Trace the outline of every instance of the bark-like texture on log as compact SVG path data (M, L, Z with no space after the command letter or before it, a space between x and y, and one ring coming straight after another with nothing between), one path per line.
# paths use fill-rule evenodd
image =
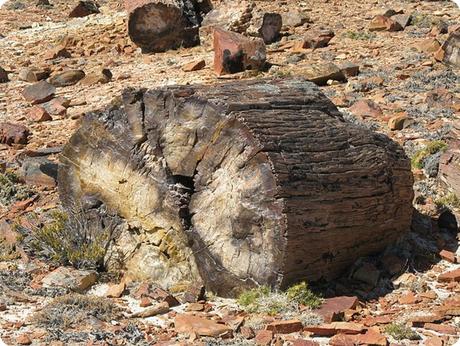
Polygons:
M199 44L199 38L198 31L201 20L201 11L209 11L211 7L204 4L209 1L189 0L125 0L125 7L128 13L128 33L132 41L140 47L143 52L160 52L181 47L190 47Z
M89 114L63 151L59 176L60 195L64 206L70 210L76 205L92 208L102 203L125 220L127 227L116 247L124 252L123 260L129 273L135 276L148 277L167 287L184 281L202 280L208 289L224 296L232 296L242 289L259 284L282 287L303 279L332 278L344 270L357 258L382 249L410 228L412 209L412 177L409 161L400 147L385 136L345 122L336 108L314 84L301 79L245 81L209 86L179 86L137 91L125 90L122 103L102 112ZM98 200L88 206L87 200Z
M460 196L460 141L456 139L449 142L448 149L441 155L439 165L438 176L439 180L443 183L453 192L458 196ZM459 132L458 129L453 131L454 135L457 136Z

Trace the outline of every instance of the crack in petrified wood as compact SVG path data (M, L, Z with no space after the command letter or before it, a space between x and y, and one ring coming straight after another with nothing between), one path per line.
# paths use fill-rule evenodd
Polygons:
M60 189L64 207L87 195L95 195L141 233L138 238L118 240L119 247L141 243L140 248L127 262L127 270L133 275L152 278L167 287L184 281L203 280L208 288L222 295L231 295L243 288L264 283L278 288L302 279L330 278L338 274L358 257L380 250L408 229L411 217L412 181L409 161L400 147L386 137L345 122L333 104L312 84L301 79L248 81L209 86L176 86L152 90L126 90L122 103L102 112L89 115L63 152L60 174ZM155 248L159 243L165 252Z

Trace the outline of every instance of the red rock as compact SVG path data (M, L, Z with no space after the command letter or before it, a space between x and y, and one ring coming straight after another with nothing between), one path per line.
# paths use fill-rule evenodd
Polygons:
M31 68L25 67L27 68L22 68L19 72L18 77L20 80L33 83L48 78L50 73L49 70L43 69L37 69Z
M399 304L414 304L418 302L419 301L413 292L408 292L400 296L398 300Z
M315 342L316 341L309 340L297 339L292 341L292 346L319 346L319 343Z
M216 322L202 317L185 314L180 314L175 317L174 323L176 332L190 334L195 333L201 336L206 336L215 337L226 334L231 332L231 328L222 324L216 323Z
M56 91L56 88L52 85L45 81L41 81L35 84L25 87L22 93L24 99L32 104L37 104L46 102L53 98Z
M415 47L418 51L425 53L432 54L430 53L435 53L439 50L441 46L438 40L432 38L428 38L417 44Z
M17 344L22 345L28 345L32 344L32 341L29 336L25 334L20 334L16 339Z
M328 344L332 346L353 346L357 345L355 335L340 334L336 334L338 335L335 335L330 339Z
M452 31L447 39L435 54L435 58L438 60L454 66L460 66L460 30L458 27Z
M388 126L391 131L401 130L403 129L410 123L411 119L405 114L399 114L390 118L388 122Z
M394 320L394 316L388 315L383 315L379 316L369 316L365 318L365 319L361 321L365 326L369 326L369 327L377 325L388 324L392 323Z
M427 323L425 324L424 324L423 328L430 330L432 330L442 334L456 335L457 333L457 328L453 326L442 324Z
M7 309L7 305L3 302L0 301L0 312L6 311Z
M255 334L252 328L243 326L240 328L240 332L242 336L246 339L253 339L255 336Z
M109 288L106 294L107 297L110 298L120 298L125 290L126 287L125 282L120 282L122 283L111 285Z
M369 345L386 346L387 344L387 338L383 335L380 332L378 328L372 328L368 330L363 334L357 335L355 336L357 340L359 345Z
M443 273L442 274L438 276L438 281L441 282L460 282L460 268L455 270Z
M78 17L83 17L87 16L91 14L96 14L100 12L99 10L99 6L93 1L87 0L85 1L79 1L78 3L72 10L69 14L70 19L71 18Z
M152 304L152 300L151 302L150 298L143 296L140 300L139 306L141 307L145 307L153 305Z
M377 15L379 16L374 17L371 22L369 26L369 31L399 31L403 29L400 24L395 21L392 19L382 15Z
M200 303L191 303L187 306L186 311L203 311L204 309L204 304Z
M0 125L0 143L9 144L7 145L18 144L27 144L28 140L28 137L30 133L28 129L24 126L19 124L15 124L7 122L2 122Z
M423 292L418 295L422 298L425 298L431 300L433 300L437 298L437 296L436 292L432 291L426 291L428 292Z
M85 290L92 286L97 280L97 273L93 271L79 270L73 268L67 267L59 267L53 271L49 273L42 279L42 283L44 287L62 287L70 289L70 290L80 292Z
M430 323L435 322L442 321L444 318L443 314L439 311L428 312L426 311L419 311L418 315L410 317L409 322L411 322L413 326L419 326L424 324L425 323Z
M69 58L72 56L64 46L57 46L49 50L45 53L44 58L46 60L51 60L59 58Z
M202 60L193 61L184 65L182 68L184 72L190 72L197 71L203 69L206 65L205 61L204 59L200 59Z
M186 289L183 295L180 299L182 303L191 303L198 302L205 299L205 288L203 285L195 284L190 284ZM162 294L164 295L165 290Z
M51 100L47 102L42 104L43 107L49 114L54 115L65 116L67 112L67 108L69 104L69 101L61 97L57 97L59 98L54 98Z
M33 106L29 111L29 118L34 121L37 122L49 121L53 119L52 118L48 112L43 107L39 106Z
M265 45L262 39L251 39L240 34L224 30L220 28L214 28L214 69L218 76L219 75L241 72L245 70L259 70L264 67L266 59L266 50Z
M108 69L104 68L87 75L81 82L82 85L88 85L105 84L111 81L113 76L111 71Z
M8 74L6 70L1 67L0 68L0 83L5 83L9 81Z
M273 331L274 334L287 334L297 332L302 330L303 328L301 321L297 320L289 320L285 321L279 321L273 322L267 325L266 328L268 330Z
M77 83L84 78L85 78L86 74L82 70L74 69L70 69L72 70L68 70L55 74L48 79L49 83L56 87L62 87L71 86Z
M329 30L310 30L306 32L306 36L303 40L296 43L293 48L296 51L300 49L315 48L319 48L326 47L330 41L335 35L333 31Z
M330 336L335 335L340 333L345 334L359 334L365 329L363 325L357 323L347 322L333 322L329 324L325 324L317 326L305 326L304 330L312 333L317 336Z
M349 111L353 113L354 115L365 118L365 117L380 118L383 116L383 112L380 108L374 101L366 99L362 99L353 104L349 109ZM373 278L372 282L376 281Z
M169 312L169 306L167 302L162 302L150 307L149 307L142 311L133 314L131 317L136 318L145 318L160 315Z
M443 346L444 344L443 340L440 338L436 336L431 336L426 339L424 343L425 346Z
M440 250L439 256L443 259L452 263L456 263L456 257L455 253L446 250L442 250L441 252Z
M262 330L258 332L255 338L255 341L256 345L263 346L269 346L271 343L273 339L273 332L269 330Z
M151 295L150 294L150 287L149 283L145 282L139 286L134 294L133 293L134 298L139 299L143 297Z
M324 322L329 323L335 321L340 320L345 310L352 309L356 308L359 302L358 298L355 296L349 297L351 296L341 296L337 297L325 299L321 306L318 310L314 311L323 318Z
M57 175L58 165L44 157L32 157L24 159L21 168L20 173L23 179L26 183L30 185L41 186L52 188L56 186L57 182L56 183Z

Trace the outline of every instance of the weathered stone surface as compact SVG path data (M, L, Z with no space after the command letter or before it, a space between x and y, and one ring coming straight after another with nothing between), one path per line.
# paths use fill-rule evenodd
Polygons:
M272 331L268 330L260 330L256 335L254 340L256 345L263 346L267 346L271 345L272 339L273 341L274 334Z
M29 158L24 161L21 167L21 173L26 183L31 185L51 187L51 188L56 186L57 172L58 168L57 164L45 158L41 157L37 157L35 158Z
M402 149L385 137L345 122L337 110L315 85L302 79L244 81L206 86L179 86L139 92L129 90L124 95L123 105L117 104L107 111L86 116L80 129L71 139L61 155L59 182L61 199L65 207L83 203L96 194L101 206L106 204L124 220L136 221L136 232L123 231L111 250L115 255L118 248L133 255L123 259L130 277L153 280L166 289L185 282L196 282L221 295L232 296L256 282L282 288L302 279L332 278L345 270L359 257L380 250L409 229L412 209L412 179L409 162ZM228 179L239 186L238 191L228 192ZM94 218L98 208L91 208ZM191 223L193 232L185 231ZM282 204L275 196L283 196ZM253 205L249 210L242 205ZM213 245L218 237L219 246ZM211 228L220 232L207 232Z
M266 328L268 330L273 331L274 334L287 334L297 332L302 330L303 328L302 322L298 320L284 320L286 321L281 321L273 322L267 325Z
M438 281L441 282L460 282L460 269L458 269L450 271L440 274L438 277Z
M245 33L251 24L251 21L253 17L254 2L244 0L236 2L231 0L223 1L222 2L206 14L199 29L200 43L203 46L208 47L212 47L213 43L213 39L214 29L218 27L225 30L240 33Z
M359 267L353 274L353 278L360 281L368 284L374 286L376 286L378 282L380 276L380 272L373 264L369 263L365 263Z
M460 196L460 149L460 141L454 140L449 142L447 150L441 155L439 163L438 178L441 182L458 196Z
M396 23L400 25L402 29L406 28L409 24L410 25L412 19L412 15L410 14L398 14L393 16L390 18L396 22Z
M276 13L264 13L262 24L258 31L265 44L269 44L275 42L279 39L282 26L282 18L280 14Z
M448 38L436 53L435 58L440 61L456 66L460 66L460 27L459 29L451 33Z
M68 50L63 46L59 45L55 47L54 47L46 52L44 56L44 59L47 60L51 60L59 58L69 58L72 56L71 55Z
M412 124L412 119L410 118L405 114L399 114L394 116L389 119L388 124L389 129L393 131L405 129L403 128L407 127L411 122Z
M423 327L425 329L432 330L442 334L457 335L458 330L457 329L456 327L449 325L441 324L429 323L425 323Z
M85 77L81 82L82 85L88 85L105 84L111 81L113 76L112 75L111 71L109 69L103 68L105 69L100 69L96 71L85 76Z
M447 250L441 250L439 254L440 257L445 260L452 263L456 263L456 257L455 253L452 252Z
M200 13L197 13L194 0L125 0L125 6L128 13L128 34L132 41L141 48L143 52L161 52L182 47L191 47L199 44L199 39L198 30L201 19Z
M57 115L62 116L66 115L67 111L67 107L69 106L69 100L66 99L62 97L58 97L42 104L40 105L51 115Z
M5 83L9 81L8 74L6 70L1 67L0 68L0 83Z
M438 40L436 39L431 38L427 38L415 46L418 51L425 53L431 54L436 52L439 50L441 46Z
M48 78L50 73L49 70L28 68L26 67L27 68L22 68L19 72L18 77L20 80L32 83L35 82Z
M310 22L310 19L306 13L301 11L297 9L292 9L287 12L282 13L282 19L283 27L284 29L298 27L308 22Z
M307 32L304 38L300 47L304 49L309 48L319 48L326 47L330 41L335 35L332 30L322 29L312 29Z
M300 72L299 72L301 76L314 83L320 86L326 85L327 81L329 80L346 81L346 78L341 70L335 64L331 63L321 63L317 64L310 64L302 68Z
M45 276L42 280L43 287L62 287L67 288L73 291L80 292L84 291L90 287L95 283L97 279L97 275L95 271L79 270L73 268L65 267L59 267Z
M16 144L27 144L30 132L28 128L24 126L19 124L15 124L7 122L0 122L0 143L9 144L7 145Z
M215 28L214 33L214 71L219 75L235 73L247 70L258 70L264 67L266 59L266 50L264 42L260 39L249 38L237 33L226 31L219 28Z
M369 26L369 31L399 31L403 29L399 23L388 17L380 15L379 15L375 17L374 17Z
M190 72L197 71L203 69L206 65L206 64L204 59L200 59L202 60L193 61L183 66L182 68L184 72Z
M202 336L217 337L225 334L231 332L231 328L225 325L217 323L214 321L202 317L185 314L180 314L175 317L174 323L176 332L190 334L195 333L198 335Z
M55 87L44 80L29 86L25 87L22 93L23 98L32 104L37 104L46 102L53 98L56 91Z
M66 70L68 71L61 72L49 78L49 83L56 87L61 87L70 86L75 84L85 77L85 75L84 71L80 70Z
M106 295L109 298L120 298L123 294L125 290L126 286L125 282L122 282L118 284L114 284L110 285Z
M329 324L324 324L316 326L305 326L304 330L312 333L317 336L332 336L338 334L359 334L365 330L365 328L362 324L347 322L332 322Z
M130 317L137 318L145 318L167 313L170 309L170 308L167 302L162 302L150 307L149 307L144 310L134 314Z
M34 106L29 110L28 115L30 119L36 122L40 122L52 120L52 118L48 112L47 113L46 109L41 106Z
M352 297L346 296L337 297L325 299L320 308L314 311L323 318L324 322L329 323L333 321L337 321L341 319L345 310L354 309L358 305L359 301L357 297L353 296Z
M362 99L353 104L349 109L349 111L353 113L354 115L365 118L368 117L375 118L379 118L383 116L383 113L381 109L378 105L378 104L371 100L367 99Z
M90 0L86 0L84 1L79 1L77 5L73 8L69 14L70 19L71 18L80 17L84 17L92 14L96 14L100 12L99 9L99 5L95 2Z

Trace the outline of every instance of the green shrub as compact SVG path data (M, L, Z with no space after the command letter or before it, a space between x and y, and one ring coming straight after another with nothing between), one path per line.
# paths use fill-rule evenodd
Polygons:
M460 198L455 194L451 192L446 195L435 200L435 204L439 207L441 208L443 207L460 208Z
M21 183L17 175L12 172L8 171L4 173L0 173L0 204L7 206L17 201L24 200L31 197L35 193L31 189Z
M284 292L271 291L269 287L263 286L243 292L238 298L238 304L242 306L245 311L256 313L265 313L270 315L274 315L284 313L291 313L298 312L300 304L308 306L315 309L321 305L321 299L312 292L310 290L305 282L299 284L292 286Z
M415 153L411 160L412 167L420 169L422 169L424 165L424 161L427 157L436 153L440 151L444 151L447 149L447 145L445 142L441 141L433 141L429 143L426 146Z
M391 323L385 327L385 332L390 335L395 339L399 341L402 340L406 339L411 340L420 340L421 338L420 336L409 327L401 323Z
M34 315L33 321L38 325L47 328L70 328L79 326L87 321L90 315L102 321L111 322L109 321L120 316L121 310L118 306L113 303L110 299L88 295L74 294L69 294L54 299L40 311Z
M294 301L299 304L307 306L313 309L320 307L322 303L322 299L317 295L312 292L308 287L307 282L301 282L301 283L291 286L286 292L289 299Z
M104 266L104 260L108 247L114 236L114 228L110 226L103 229L96 227L91 227L87 222L81 222L75 218L69 219L66 213L59 211L54 211L51 215L51 221L43 226L35 229L32 234L34 241L35 248L51 259L63 265L71 265L77 268L96 269L102 269Z

